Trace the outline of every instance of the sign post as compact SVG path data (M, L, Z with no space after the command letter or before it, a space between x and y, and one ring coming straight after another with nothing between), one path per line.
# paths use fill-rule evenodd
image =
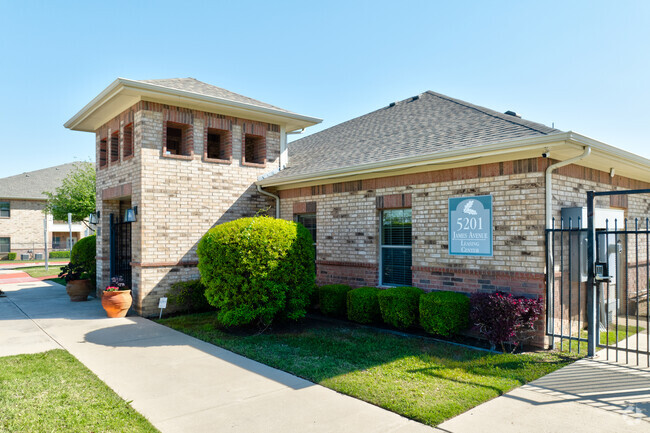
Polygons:
M163 309L165 309L167 304L167 297L162 297L159 299L159 303L158 307L160 308L159 320L162 316Z
M47 213L44 218L44 250L45 268L46 272L49 268L48 257L48 239L47 232L48 234L47 223Z
M493 256L493 228L492 195L483 196L449 198L448 238L450 255L471 256Z

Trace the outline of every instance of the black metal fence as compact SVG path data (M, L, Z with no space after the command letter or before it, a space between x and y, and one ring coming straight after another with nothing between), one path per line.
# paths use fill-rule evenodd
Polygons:
M547 262L547 334L551 339L551 344L561 349L587 351L589 355L594 355L597 349L604 349L604 356L608 359L650 367L650 300L649 295L650 261L650 220L646 218L611 218L595 221L594 199L599 196L631 194L647 194L650 204L650 190L634 190L607 192L588 192L587 218L554 220L551 228L546 230Z

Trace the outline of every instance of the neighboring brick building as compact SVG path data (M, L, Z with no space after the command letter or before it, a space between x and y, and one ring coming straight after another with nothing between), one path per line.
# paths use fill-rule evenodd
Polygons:
M16 252L19 260L22 254L27 254L31 259L36 254L43 254L45 245L44 226L44 210L47 199L43 191L53 192L74 168L75 162L61 165L7 177L0 179L0 259L5 259L8 252ZM89 234L89 230L83 223L72 223L72 238L67 222L61 221L53 221L52 216L48 215L47 231L48 250L64 250L68 249L81 238Z
M470 292L501 289L529 296L545 297L545 221L560 216L561 208L585 205L586 190L650 188L650 161L572 132L564 132L519 118L515 113L504 114L431 92L395 103L286 145L286 133L315 124L320 119L297 115L191 79L136 81L119 79L65 125L72 129L96 132L98 203L103 234L98 243L98 287L108 283L109 217L137 204L138 220L133 226L132 275L137 309L142 314L153 314L158 299L173 281L197 277L195 246L204 232L214 225L280 204L279 217L303 222L316 236L318 283L346 283L354 286L410 284L427 290L442 289ZM492 202L492 255L451 255L449 249L449 199L490 195ZM649 214L647 199L599 201L598 207L622 209L629 218ZM575 158L574 163L555 168L550 165ZM277 200L257 192L258 187L278 196ZM547 185L546 170L551 167L551 185ZM553 192L547 203L547 188Z

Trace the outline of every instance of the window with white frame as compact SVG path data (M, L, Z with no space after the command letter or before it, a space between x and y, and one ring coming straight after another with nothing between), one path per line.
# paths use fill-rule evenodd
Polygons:
M411 233L412 225L412 212L410 208L407 209L389 209L381 211L381 236L380 259L381 266L380 271L380 284L384 285L405 286L410 286L412 283L412 237Z

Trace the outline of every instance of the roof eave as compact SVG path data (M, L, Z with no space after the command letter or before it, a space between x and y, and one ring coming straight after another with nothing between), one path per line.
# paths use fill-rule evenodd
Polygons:
M156 85L123 78L118 78L74 116L63 125L68 129L92 132L101 124L106 123L99 121L90 122L89 118L108 103L120 96L126 96L125 102L117 105L117 109L103 115L101 119L109 120L119 113L121 109L127 108L141 100L149 100L155 102L160 99L165 103L194 106L198 105L204 108L223 109L236 113L244 114L249 113L267 121L284 125L288 132L305 128L320 123L322 119L244 103Z
M650 160L606 144L577 133L571 131L486 144L478 147L451 150L364 164L355 166L343 167L306 174L276 178L272 176L255 182L264 187L278 187L293 184L363 175L375 174L420 166L427 166L435 164L454 163L486 157L495 156L517 152L550 149L558 149L564 146L563 150L578 151L585 146L590 146L595 150L595 154L604 157L613 157L629 166L633 166L640 170L650 170Z

